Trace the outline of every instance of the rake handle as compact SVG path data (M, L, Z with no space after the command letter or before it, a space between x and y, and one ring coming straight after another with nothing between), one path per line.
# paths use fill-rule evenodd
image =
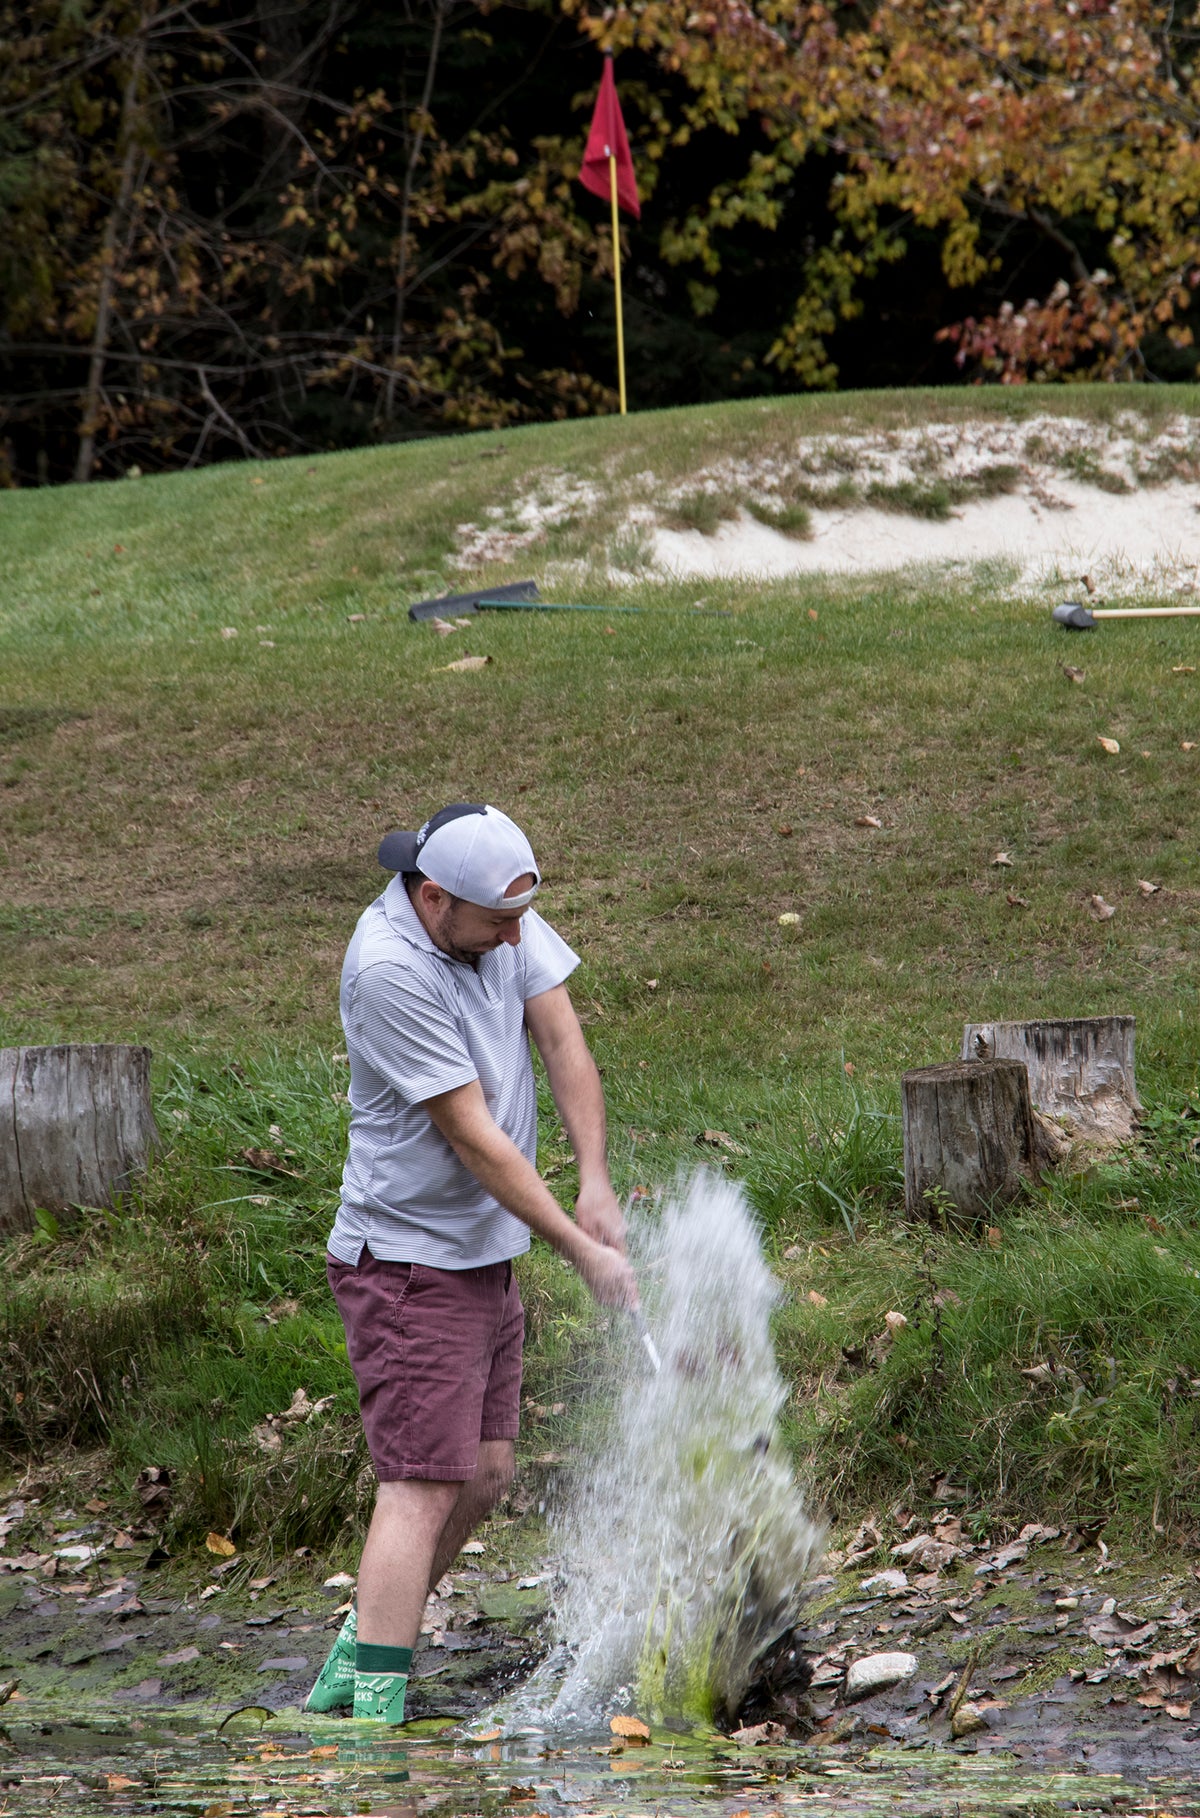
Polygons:
M1097 619L1122 619L1152 617L1200 616L1200 604L1176 607L1092 609L1092 616Z

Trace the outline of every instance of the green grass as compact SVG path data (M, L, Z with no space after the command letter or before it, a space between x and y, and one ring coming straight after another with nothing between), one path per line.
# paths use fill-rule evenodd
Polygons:
M1000 564L960 577L610 584L595 552L640 559L621 514L644 473L684 492L699 466L795 447L800 433L1059 409L1106 420L1136 394L1082 386L1061 397L957 393L790 400L605 420L0 500L5 565L0 602L0 1041L133 1040L151 1043L165 1156L117 1215L10 1245L6 1345L25 1370L23 1400L0 1410L9 1447L104 1440L127 1482L144 1463L172 1465L180 1524L271 1522L325 1543L359 1518L353 1398L321 1269L345 1133L337 974L354 918L384 883L373 856L380 835L458 797L496 800L526 824L547 874L544 910L584 957L574 992L605 1079L620 1189L667 1180L706 1129L727 1131L796 1300L781 1314L780 1347L802 1398L791 1415L798 1449L843 1507L956 1466L996 1507L1028 1497L1191 1508L1190 1400L1163 1383L1199 1363L1181 1318L1200 1204L1188 1101L1197 1094L1198 824L1200 712L1193 621L1132 621L1070 644L1041 605L1014 600ZM1142 1092L1156 1120L1145 1152L1014 1214L999 1252L899 1224L898 1074L957 1054L964 1020L1134 1012ZM532 1400L579 1406L594 1316L558 1264L539 1254L527 1265ZM405 616L422 594L528 576L551 597L642 607L641 614L489 614L445 640ZM460 523L521 527L514 500L563 496L563 476L604 496L544 521L539 539L470 574L450 565ZM963 1301L935 1326L921 1313L876 1369L846 1364L888 1310L923 1306L930 1274ZM251 1431L300 1388L337 1397L326 1423L287 1437L283 1459L257 1453ZM1073 1411L1019 1377L1038 1330L1071 1361L1086 1394ZM1196 394L1165 387L1135 395L1149 425L1196 406ZM569 1197L566 1143L547 1105L542 1166ZM69 1384L72 1343L87 1344L97 1390ZM1118 1359L1114 1434L1102 1445L1108 1354ZM294 1173L256 1172L240 1152L272 1147ZM562 1438L549 1415L527 1439L532 1454ZM467 650L495 659L474 674L444 669ZM1104 925L1087 914L1093 891L1118 907ZM153 1312L167 1294L181 1309L173 1332ZM1083 687L1062 676L1067 658L1087 666Z

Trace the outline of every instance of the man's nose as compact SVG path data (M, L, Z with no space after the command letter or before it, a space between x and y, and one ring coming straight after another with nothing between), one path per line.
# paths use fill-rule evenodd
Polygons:
M516 945L520 944L521 934L519 921L515 921L501 929L501 938L506 944Z

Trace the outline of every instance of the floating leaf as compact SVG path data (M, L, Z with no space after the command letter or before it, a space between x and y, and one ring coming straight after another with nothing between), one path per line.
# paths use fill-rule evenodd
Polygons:
M636 1717L619 1714L610 1718L609 1727L613 1734L634 1742L644 1744L650 1742L651 1732L647 1725Z
M1097 735L1097 740L1107 754L1112 755L1118 755L1121 748L1119 742L1115 739L1101 735Z
M221 1557L228 1558L235 1556L238 1550L236 1544L227 1537L215 1532L210 1532L206 1537L205 1545L208 1551Z
M1093 918L1101 922L1111 919L1116 913L1115 907L1107 903L1101 894L1095 893L1090 896L1089 911Z

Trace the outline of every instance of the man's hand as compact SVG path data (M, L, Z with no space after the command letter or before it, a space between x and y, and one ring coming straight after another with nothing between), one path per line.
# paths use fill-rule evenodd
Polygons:
M625 1255L626 1224L621 1208L609 1181L605 1178L602 1182L582 1183L575 1203L575 1216L579 1227L599 1244Z
M636 1280L629 1262L614 1249L592 1240L585 1240L581 1252L572 1259L575 1267L594 1297L601 1305L625 1309L635 1309L639 1302Z

